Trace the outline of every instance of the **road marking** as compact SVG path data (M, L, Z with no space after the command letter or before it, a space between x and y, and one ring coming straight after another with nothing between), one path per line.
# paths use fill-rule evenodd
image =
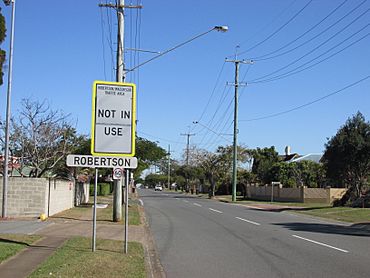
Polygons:
M245 222L247 222L251 224L258 225L258 226L262 224L256 222L245 219L239 217L235 217L235 218Z
M346 253L350 252L349 251L335 247L327 244L312 240L302 237L296 235L292 235L293 237L307 241L313 243L323 246L330 248Z
M223 213L223 212L215 209L209 208L209 210L219 213Z
M184 202L189 203L189 201L185 200L183 200Z
M179 200L179 198L174 198L177 200Z
M200 207L201 207L203 206L197 203L193 203L193 205Z

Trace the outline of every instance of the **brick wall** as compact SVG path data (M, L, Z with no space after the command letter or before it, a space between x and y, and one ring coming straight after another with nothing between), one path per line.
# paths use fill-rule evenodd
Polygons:
M291 188L282 188L282 186L275 185L273 189L273 200L276 201L297 202L326 203L328 204L333 202L334 200L339 199L343 196L347 189L339 188L309 188L305 187ZM271 200L272 186L247 186L247 197L252 199L269 201Z

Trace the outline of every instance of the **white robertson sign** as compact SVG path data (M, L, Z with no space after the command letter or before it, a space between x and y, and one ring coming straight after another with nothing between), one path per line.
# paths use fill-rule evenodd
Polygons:
M67 158L66 165L72 167L78 167L101 168L116 168L137 169L137 157L130 157L102 156L80 155L68 155Z
M134 156L135 152L135 132L136 110L136 89L135 84L114 82L95 81L93 88L92 113L92 121L91 152L93 155L114 156Z

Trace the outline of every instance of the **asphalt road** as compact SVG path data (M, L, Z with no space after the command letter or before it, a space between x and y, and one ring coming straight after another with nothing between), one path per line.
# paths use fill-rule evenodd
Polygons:
M192 197L174 193L156 192L149 189L144 189L139 192L157 247L161 261L167 276L171 278L189 277L193 278L200 277L270 277L370 277L370 232L353 228L339 223L328 222L304 216L283 212L263 211L247 207Z

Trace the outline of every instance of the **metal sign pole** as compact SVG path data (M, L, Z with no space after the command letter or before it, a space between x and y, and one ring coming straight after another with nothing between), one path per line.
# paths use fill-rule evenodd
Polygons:
M95 252L96 248L96 218L97 200L97 192L98 174L98 168L95 168L95 175L94 192L94 197L93 214L93 228L92 245L92 251Z
M130 170L126 169L126 176L125 183L126 187L125 202L125 236L124 253L127 254L128 252L128 203L129 185L129 180L130 174L129 176L129 171Z

